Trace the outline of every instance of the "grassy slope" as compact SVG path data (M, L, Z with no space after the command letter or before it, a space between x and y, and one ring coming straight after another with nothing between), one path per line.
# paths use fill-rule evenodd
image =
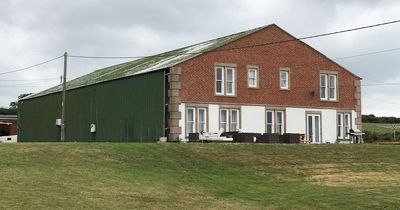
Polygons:
M390 124L376 123L363 123L363 127L364 131L377 132L375 133L383 134L388 133L392 134L393 132L393 130ZM400 125L398 125L396 131L396 132L400 133Z
M102 208L187 209L259 209L352 209L381 208L394 209L400 205L400 147L379 145L256 145L246 144L240 145L208 144L76 144L0 144L0 208L56 209L61 208Z

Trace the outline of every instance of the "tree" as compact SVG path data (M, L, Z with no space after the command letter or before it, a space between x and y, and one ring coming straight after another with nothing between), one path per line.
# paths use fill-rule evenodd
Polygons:
M14 110L16 110L18 107L18 101L13 101L15 102L10 102L9 109ZM20 99L30 95L33 93L22 93L24 94L20 94L18 97L18 100L20 100Z

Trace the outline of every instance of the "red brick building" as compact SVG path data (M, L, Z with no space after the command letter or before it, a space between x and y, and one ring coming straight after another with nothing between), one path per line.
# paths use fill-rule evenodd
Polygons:
M17 135L17 116L15 115L0 115L0 136L8 136Z
M174 66L171 72L170 78L182 87L174 88L178 107L170 107L170 112L176 112L180 117L178 127L170 129L179 135L178 139L185 139L190 132L211 131L218 131L220 127L227 131L234 131L240 129L247 132L272 133L303 133L311 142L318 143L335 142L339 139L346 139L350 137L346 134L350 128L361 129L361 94L360 84L361 78L352 73L303 42L297 39L279 27L275 24L253 30L241 37ZM173 140L176 136L170 134Z

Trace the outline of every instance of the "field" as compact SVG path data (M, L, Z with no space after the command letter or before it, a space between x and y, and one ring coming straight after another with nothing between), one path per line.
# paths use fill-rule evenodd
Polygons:
M391 124L377 123L363 123L363 129L366 131L375 132L381 134L383 134L388 133L393 134L393 128ZM396 134L397 132L399 136L400 134L400 124L396 124Z
M40 143L36 144L0 144L0 209L120 209L397 209L400 205L400 146L390 145L284 145L226 144L142 144L96 143L89 144L76 143Z

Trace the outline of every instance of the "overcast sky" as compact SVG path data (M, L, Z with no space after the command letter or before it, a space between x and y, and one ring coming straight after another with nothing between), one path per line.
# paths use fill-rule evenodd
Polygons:
M71 54L101 56L126 56L149 55L177 48L226 35L273 23L277 24L295 36L301 37L400 19L400 1L375 1L371 0L357 1L346 0L330 1L291 1L279 0L275 1L257 0L170 0L147 1L125 0L76 0L72 1L40 0L1 0L0 5L0 73L25 67L61 55L66 51ZM363 98L363 114L374 114L380 116L400 116L400 85L390 85L370 86L379 83L400 83L400 50L379 54L336 61L364 79L362 91ZM310 40L306 42L329 57L336 58L396 48L400 48L400 23L380 27ZM22 93L37 92L46 89L59 83L59 78L62 73L62 61L61 59L36 68L12 74L0 75L0 106L6 107ZM128 60L95 60L70 58L69 65L68 79L72 79L103 67L123 62Z

